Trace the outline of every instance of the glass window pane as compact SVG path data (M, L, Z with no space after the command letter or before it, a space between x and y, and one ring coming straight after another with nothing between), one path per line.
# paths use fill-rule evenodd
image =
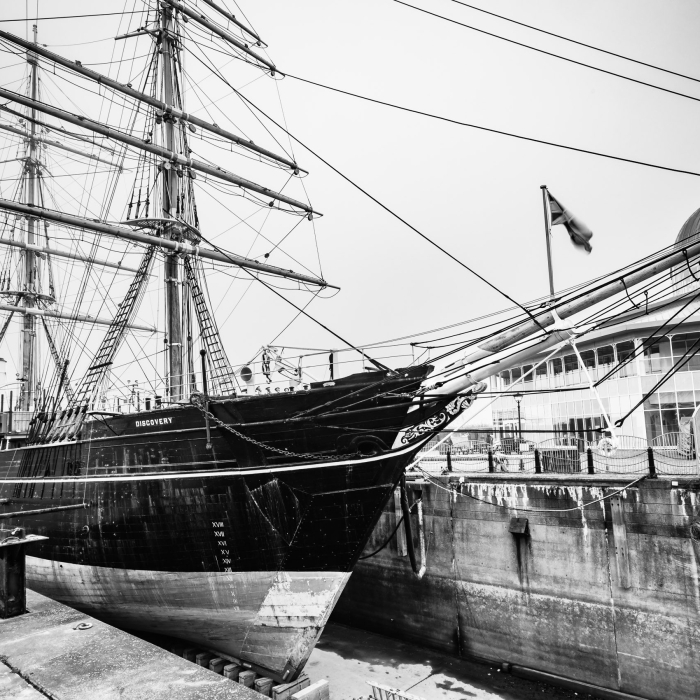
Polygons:
M534 378L534 374L532 371L532 365L526 365L522 368L523 374L523 382L532 382Z
M635 352L635 345L634 341L625 341L616 345L618 362L622 363L629 358L632 358ZM620 369L620 377L634 376L637 372L636 359L631 359Z
M660 397L658 393L654 393L648 397L644 403L645 410L658 410L660 402Z
M607 345L609 346L604 346L597 349L598 363L599 366L611 366L614 362L614 351L612 345Z
M500 372L500 377L503 383L503 386L506 387L510 384L510 371L507 370L505 371Z
M539 379L540 376L546 376L547 374L547 363L545 362L543 363L537 367L536 371L536 375Z
M679 432L679 427L677 413L675 410L661 410L661 421L664 434Z
M660 402L660 408L665 409L672 408L676 409L676 399L675 392L659 392Z
M581 352L581 358L585 367L590 368L595 368L596 364L595 356L595 352L592 350L586 350Z
M647 341L644 353L646 370L647 374L665 372L672 367L670 342L668 338L663 337L661 338L652 338L651 342Z
M515 382L521 378L521 368L513 368L511 371L511 382Z
M681 391L677 393L677 397L678 407L683 409L694 408L694 397L692 391Z
M678 334L673 336L672 341L672 350L674 358L678 359L684 355L686 351L690 349L700 338L700 333L689 333L685 334Z
M658 411L649 411L645 410L645 421L647 437L648 442L662 435L661 418Z
M551 371L553 375L558 375L562 373L562 362L561 358L556 358L551 361Z
M618 361L621 362L625 359L631 356L634 352L635 348L634 341L627 341L619 343L616 345L618 357Z
M578 362L576 355L568 355L563 358L564 360L564 367L566 372L576 371L579 367Z

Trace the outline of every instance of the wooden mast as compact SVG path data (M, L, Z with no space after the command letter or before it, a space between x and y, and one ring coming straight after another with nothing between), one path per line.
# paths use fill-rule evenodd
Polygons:
M164 257L164 273L166 308L167 378L171 402L183 400L183 343L181 281L179 256L174 253L166 253ZM176 44L174 40L175 24L171 7L163 6L161 10L161 57L160 64L164 103L180 108L180 97L175 88L174 81ZM163 163L162 174L162 208L163 218L176 219L179 184L177 175L173 167L166 167ZM163 120L164 146L172 153L176 153L178 146L176 139L175 126L172 119ZM171 236L176 234L176 229L173 225L168 232Z
M36 377L36 320L33 314L26 312L23 316L21 337L22 382L19 393L18 409L22 411L29 411L33 407ZM36 111L32 106L30 110L29 131L29 146L28 155L25 165L27 176L25 184L25 200L29 206L38 204L39 173L38 168L38 152L36 136ZM28 247L22 253L24 260L24 284L21 290L23 306L27 308L33 308L36 302L37 284L37 261L35 251ZM27 59L30 69L30 92L32 101L38 101L38 78L37 73L38 63L36 55L28 50ZM32 247L36 242L37 218L29 217L27 221L27 244ZM33 25L33 41L37 44L37 25Z

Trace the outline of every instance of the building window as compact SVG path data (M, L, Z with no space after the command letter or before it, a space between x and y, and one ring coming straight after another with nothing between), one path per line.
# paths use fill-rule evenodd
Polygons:
M521 378L521 368L513 368L511 371L511 383L514 383L513 384Z
M676 363L681 361L685 357L685 361L679 371L695 371L700 370L700 357L698 354L698 346L693 347L700 339L700 334L696 333L690 333L688 334L682 334L674 335L671 342L673 359Z
M635 345L634 341L626 341L624 342L618 343L616 347L617 351L618 362L622 363L626 360L634 355L635 351ZM620 373L621 377L635 376L637 374L636 369L636 359L631 359L625 366L621 368Z
M585 350L580 353L584 366L589 369L595 369L596 366L595 353L593 350Z
M500 372L500 377L502 384L502 388L507 388L510 384L510 371L507 370L505 371Z
M665 337L659 337L651 339L651 343L647 343L644 351L646 374L660 373L668 371L672 367L671 350L671 344L669 338Z
M532 365L526 365L522 368L523 376L523 383L529 383L533 382L534 377L534 373L532 371Z
M597 354L598 366L606 372L610 370L615 361L613 345L607 345L609 346L604 346L597 349Z
M555 358L550 361L550 373L553 378L553 384L556 388L563 385L563 375L562 362L561 358Z
M577 371L579 368L578 360L576 355L568 355L563 358L564 362L564 366L565 372L570 372Z

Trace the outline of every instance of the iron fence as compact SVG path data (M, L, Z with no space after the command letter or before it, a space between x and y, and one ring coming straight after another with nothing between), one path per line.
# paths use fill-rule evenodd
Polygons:
M509 444L476 442L468 452L461 444L459 453L452 453L448 447L443 450L419 454L418 467L429 473L438 474L450 471L476 473L480 472L503 473L527 472L532 473L570 474L579 473L639 474L650 472L667 475L691 475L700 474L700 466L695 446L694 435L686 433L671 433L650 441L634 436L618 436L614 439L605 438L594 443L577 437L552 438L538 443L524 442Z

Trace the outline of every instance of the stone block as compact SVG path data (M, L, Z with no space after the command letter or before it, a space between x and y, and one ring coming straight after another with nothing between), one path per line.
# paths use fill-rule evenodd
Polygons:
M182 653L183 658L191 662L196 663L196 659L198 652L199 654L199 649L195 648L185 648Z
M238 682L240 672L246 669L239 664L231 663L224 666L223 671L223 675L227 678L234 681Z
M214 655L208 652L201 652L196 655L196 664L205 668L209 668L209 663L212 658L214 658Z
M311 682L309 678L306 675L302 674L299 678L292 682L275 686L272 689L272 696L273 700L290 700L293 694L310 686Z
M217 657L213 657L209 662L209 669L214 672L220 675L223 675L223 668L227 665L228 661L224 659Z
M239 673L238 682L246 687L253 688L255 680L257 675L254 671L250 670L244 670Z
M257 692L266 697L271 697L271 692L274 680L267 678L263 677L255 680L254 688Z

